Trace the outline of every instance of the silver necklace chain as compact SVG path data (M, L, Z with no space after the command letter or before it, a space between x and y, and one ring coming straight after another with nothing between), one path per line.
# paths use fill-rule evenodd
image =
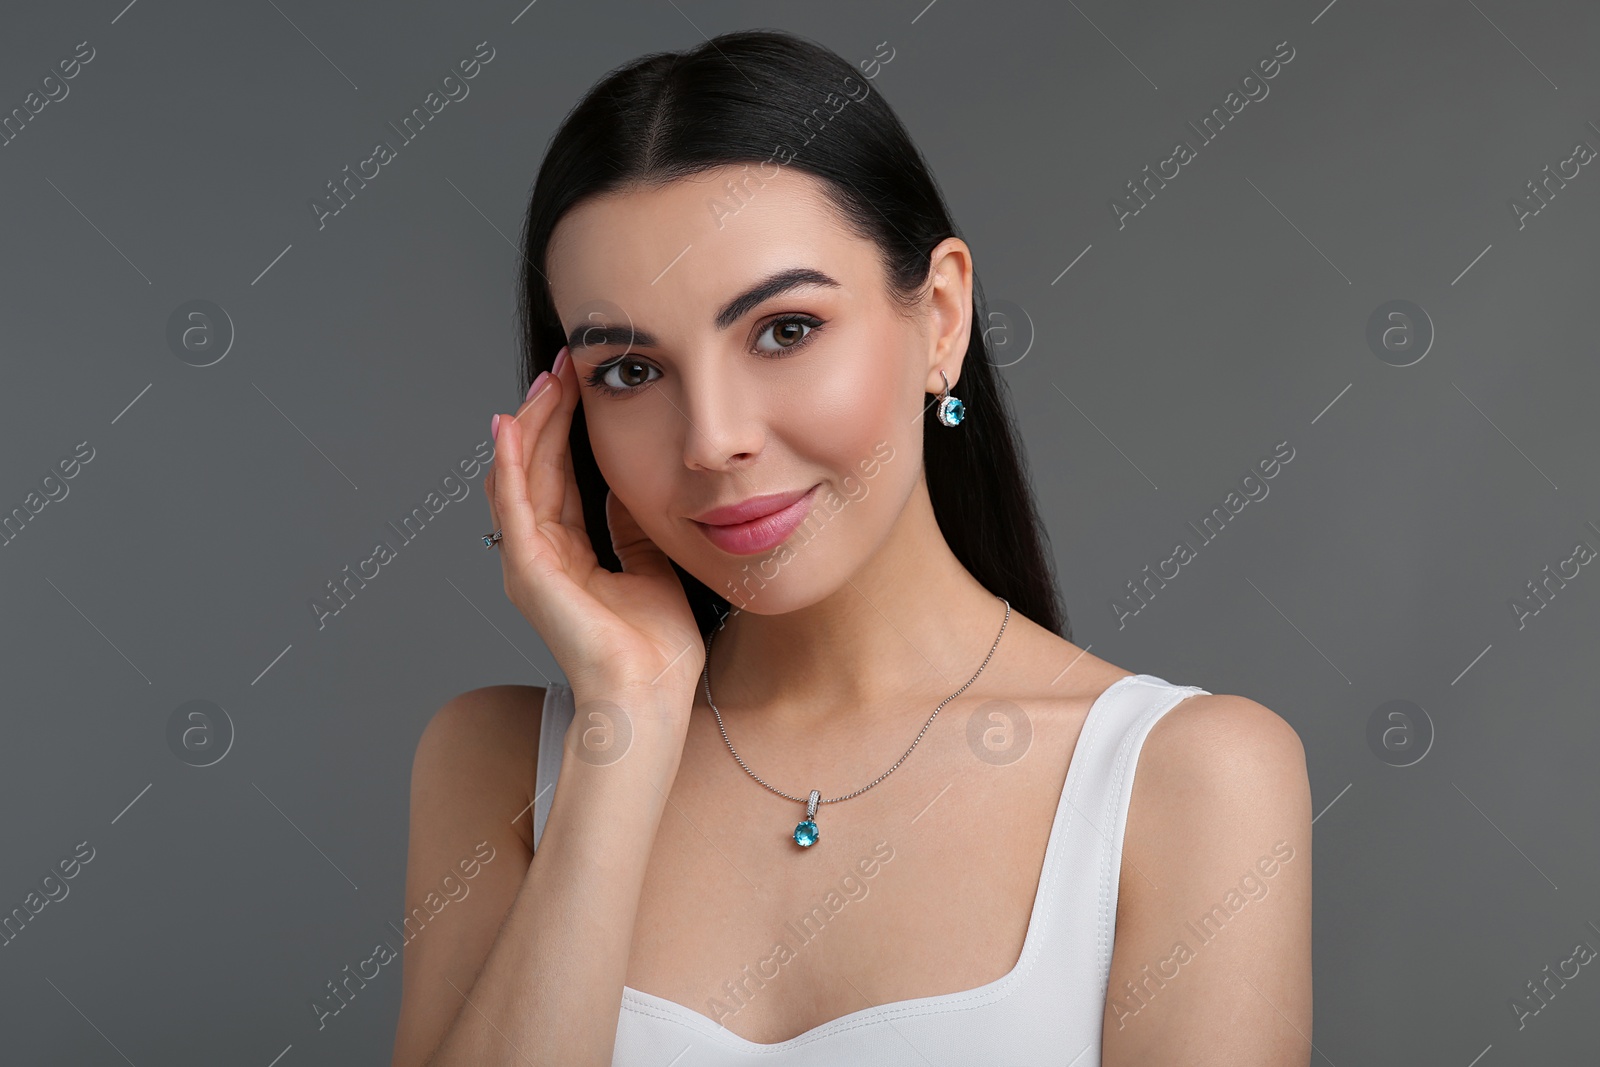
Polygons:
M991 649L972 677L938 705L908 749L891 767L871 783L849 794L829 799L818 799L818 804L841 802L863 793L888 777L909 756L943 708L973 684L984 669L997 648L1006 628L1011 612L1009 602L1002 597L997 597L1005 606L1005 614ZM789 800L801 803L809 803L809 797L797 797L771 786L754 773L737 753L729 738L719 710L712 699L709 678L710 652L715 633L708 636L703 679L707 702L713 711L727 746L740 766L756 781L767 789Z

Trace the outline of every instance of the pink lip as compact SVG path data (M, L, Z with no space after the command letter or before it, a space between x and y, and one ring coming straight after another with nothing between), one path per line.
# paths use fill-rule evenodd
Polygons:
M712 543L726 552L743 555L763 552L780 544L790 536L808 514L810 503L819 485L802 491L758 496L731 506L711 510L693 521Z

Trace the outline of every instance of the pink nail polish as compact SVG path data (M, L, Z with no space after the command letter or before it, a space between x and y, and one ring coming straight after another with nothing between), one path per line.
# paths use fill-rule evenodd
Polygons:
M564 345L558 354L554 362L552 374L559 376L564 368L568 357L568 346Z
M497 441L498 425L501 417L499 413L492 415L491 424L491 438Z
M542 371L533 381L525 398L525 402L533 398L550 375L549 371Z

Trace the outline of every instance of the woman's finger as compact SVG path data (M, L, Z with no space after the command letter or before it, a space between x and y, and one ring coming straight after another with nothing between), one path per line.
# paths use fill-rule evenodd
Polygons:
M564 426L562 433L562 455L565 487L561 515L563 524L586 533L586 523L581 495L577 482L570 444L572 421L581 396L578 380L579 369L568 351L568 357L560 375L564 389L571 388L563 394L563 403L566 408Z
M552 521L567 524L574 510L572 505L576 492L570 472L569 439L573 412L579 399L576 372L567 347L563 346L555 361L559 371L546 380L543 387L554 390L549 411L535 441L530 469L530 492L538 522ZM577 527L583 528L580 506Z
M669 559L641 528L631 513L614 492L608 491L606 502L608 527L614 550L626 573L659 577L674 576L674 572Z
M565 475L565 495L563 501L561 521L566 525L586 533L586 523L581 495L575 475L575 466L569 453L564 459Z
M501 529L495 499L495 471L492 462L489 471L482 482L482 486L489 506L490 524L490 532ZM497 449L498 433L498 424L502 416L494 413L491 420L491 438Z
M528 457L531 453L530 437L535 437L549 411L550 390L542 388L533 392L515 417L501 417L494 463L496 513L504 534L501 551L509 549L520 558L536 534L538 525L533 504L529 497Z
M573 415L582 399L578 386L578 367L571 356L571 351L564 346L555 356L555 362L561 368L554 375L562 384L562 394L539 436L539 453L555 477L545 477L536 470L534 476L539 492L550 491L560 503L558 522L589 533L584 517L584 502L578 490L578 476L574 470L571 443L573 432ZM555 464L560 464L560 469L554 470Z

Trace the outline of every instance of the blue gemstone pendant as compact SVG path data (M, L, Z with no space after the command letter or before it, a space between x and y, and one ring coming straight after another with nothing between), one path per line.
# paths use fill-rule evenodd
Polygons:
M815 844L820 836L820 831L814 819L817 806L820 800L820 791L812 790L808 798L806 816L805 820L797 825L792 835L798 845L808 848Z

